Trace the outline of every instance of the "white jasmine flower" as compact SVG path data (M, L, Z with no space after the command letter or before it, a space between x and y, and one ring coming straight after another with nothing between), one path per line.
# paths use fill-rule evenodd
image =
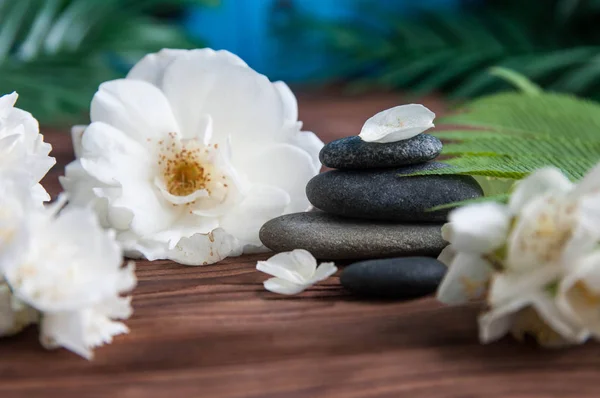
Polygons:
M92 357L92 348L110 342L113 336L127 332L127 326L113 319L125 319L131 315L130 298L120 297L135 286L136 280L132 263L122 269L122 252L114 237L114 232L102 230L94 213L86 208L68 208L56 215L63 203L54 204L46 209L22 209L23 203L16 201L7 201L3 195L0 222L3 239L0 243L0 270L12 292L13 297L40 312L41 342L47 347L64 347L88 359ZM25 315L17 311L17 324L32 320ZM23 216L19 223L11 223L13 213Z
M17 172L22 173L30 188L31 194L38 204L51 199L39 182L55 163L55 158L48 156L51 149L51 145L43 141L43 137L39 132L39 126L37 120L29 113L18 108L14 107L18 97L17 92L0 97L0 173L4 174Z
M317 262L313 255L304 249L297 249L290 252L284 252L277 254L265 261L258 261L256 269L273 276L275 276L264 282L264 288L272 292L287 295L291 295L298 294L314 284L326 279L337 272L337 268L332 262L328 263L323 263L317 266Z
M363 141L369 142L388 143L409 139L435 126L433 122L435 114L427 108L419 104L411 104L394 107L378 113L367 120L363 126L359 135Z
M146 56L130 72L127 78L102 84L91 104L91 124L84 130L80 125L73 129L76 161L67 166L66 175L61 181L73 205L93 206L104 226L117 229L117 238L130 256L143 256L149 259L170 259L188 265L208 264L262 246L258 236L259 228L267 221L281 214L308 210L309 204L304 189L306 184L320 169L318 153L323 144L312 132L301 132L301 123L297 121L297 103L290 89L282 82L273 83L251 69L238 57L227 51L199 50L166 50Z
M519 183L507 206L496 204L481 204L463 207L451 213L450 224L444 227L443 235L452 244L439 260L451 261L448 272L438 292L438 298L443 302L455 304L476 298L486 297L490 310L480 318L480 335L483 342L493 341L509 332L521 337L524 333L534 334L540 344L550 346L581 343L589 337L591 331L598 337L600 321L600 258L596 253L600 239L600 166L596 166L579 184L574 185L555 168L543 168ZM449 257L447 252L455 252L454 258Z

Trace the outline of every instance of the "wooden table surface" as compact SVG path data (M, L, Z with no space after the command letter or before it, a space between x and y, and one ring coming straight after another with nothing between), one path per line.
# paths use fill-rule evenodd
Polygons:
M477 343L476 307L444 308L430 298L404 302L369 302L356 300L343 291L336 276L296 297L287 298L266 292L262 285L265 275L255 271L256 261L269 256L255 255L229 259L219 264L202 267L187 267L164 261L138 262L139 285L134 292L135 315L127 321L131 334L116 338L113 344L97 349L95 360L89 362L65 350L45 351L38 345L35 327L13 338L0 340L0 397L177 397L273 397L462 397L600 397L600 345L592 343L563 351L546 351L518 344L508 339L484 347ZM316 131L326 140L357 133L365 119L377 111L407 101L394 95L374 95L348 99L333 95L301 95L300 112L306 128ZM53 195L59 191L57 177L72 157L68 135L63 132L48 132L45 138L54 145L58 164L44 182ZM440 101L428 100L424 103L439 112L443 110Z

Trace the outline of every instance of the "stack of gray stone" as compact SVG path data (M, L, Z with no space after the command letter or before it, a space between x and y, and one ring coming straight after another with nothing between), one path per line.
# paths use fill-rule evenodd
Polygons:
M265 246L276 252L289 251L298 248L306 249L319 259L336 260L391 259L362 261L347 267L341 277L342 284L354 292L371 296L407 298L430 293L437 287L445 272L446 267L434 259L447 244L441 237L441 227L446 220L449 210L429 211L436 206L479 197L484 193L471 176L449 175L405 176L418 171L448 167L434 160L442 151L442 144L435 136L420 134L410 139L389 143L369 143L356 136L344 138L327 144L320 153L320 161L332 170L319 174L308 183L305 193L316 210L277 217L265 224L260 231L260 238Z
M391 143L369 143L356 136L343 138L327 144L320 153L321 162L332 170L319 174L307 184L306 193L316 211L286 215L270 221L261 228L260 237L265 246L277 252L302 248L308 250L317 258L332 260L347 260L380 258L400 256L437 256L447 243L441 237L441 225L446 221L448 210L428 211L435 206L482 196L481 188L472 177L459 175L404 176L417 171L435 169L447 166L434 160L441 152L442 144L437 138L428 134L420 134L410 139Z

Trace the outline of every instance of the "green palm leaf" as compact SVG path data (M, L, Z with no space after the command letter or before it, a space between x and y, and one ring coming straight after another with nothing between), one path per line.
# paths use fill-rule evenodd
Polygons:
M15 91L20 93L19 106L33 113L41 121L47 123L72 123L84 118L91 98L101 82L120 77L128 67L146 53L166 47L190 48L196 45L185 36L179 27L157 20L151 13L158 6L180 6L193 3L208 3L200 0L24 0L15 1L0 0L0 94Z

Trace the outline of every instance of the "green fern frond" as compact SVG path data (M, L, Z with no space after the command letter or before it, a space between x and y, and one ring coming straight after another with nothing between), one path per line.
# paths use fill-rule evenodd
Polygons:
M456 114L443 118L443 123L462 126L459 130L442 131L434 134L446 142L442 153L451 157L446 163L452 167L420 172L413 175L434 175L461 174L518 180L540 168L551 165L560 168L571 180L578 180L591 168L600 161L600 104L569 95L534 91L528 89L526 93L503 93L477 99L466 104ZM530 87L525 78L513 72L505 75L522 87Z

